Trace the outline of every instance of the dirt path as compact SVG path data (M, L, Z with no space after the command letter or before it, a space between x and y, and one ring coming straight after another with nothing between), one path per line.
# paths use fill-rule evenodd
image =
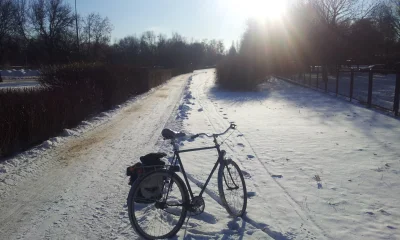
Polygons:
M181 96L183 88L190 75L182 75L172 80L144 98L134 102L126 107L109 121L77 138L69 140L59 147L47 151L35 159L35 168L31 169L29 165L24 168L7 173L7 177L3 177L0 182L1 203L0 210L0 236L7 236L7 239L95 239L135 238L135 234L130 226L125 204L129 188L125 174L125 170L128 165L137 161L138 157L155 149L162 129L169 118Z

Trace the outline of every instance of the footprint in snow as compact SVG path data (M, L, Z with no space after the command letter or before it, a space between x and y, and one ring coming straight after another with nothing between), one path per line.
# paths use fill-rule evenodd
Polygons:
M203 110L203 108L199 108L198 111L198 112L202 112Z
M271 175L271 177L276 178L283 178L283 175L277 174L273 174L275 175Z
M252 198L252 197L256 196L256 192L247 192L247 194L248 198Z
M387 216L391 215L391 214L382 209L380 210L379 210L382 214Z
M237 137L241 137L245 135L242 134L238 134Z
M248 155L246 156L250 159L254 158L254 156L252 155Z
M229 119L227 117L223 117L223 119Z
M241 170L242 174L243 174L244 178L251 178L251 174L250 174L246 171L245 170Z
M236 144L241 147L244 147L244 145L245 144L241 143Z

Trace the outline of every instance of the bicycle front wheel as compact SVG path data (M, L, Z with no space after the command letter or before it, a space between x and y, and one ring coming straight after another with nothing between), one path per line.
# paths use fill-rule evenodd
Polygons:
M229 159L224 161L220 166L218 174L218 184L219 194L223 204L229 214L235 217L241 217L245 213L247 206L247 192L245 183L243 175L240 169L236 163L233 160Z
M180 229L184 222L187 212L187 205L189 201L188 192L185 185L179 176L174 173L163 170L158 170L148 174L137 180L130 190L128 198L128 213L131 224L137 233L141 236L147 239L160 239L173 237Z

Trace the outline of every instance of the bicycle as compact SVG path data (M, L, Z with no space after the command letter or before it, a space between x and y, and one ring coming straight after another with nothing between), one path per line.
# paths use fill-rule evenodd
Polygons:
M233 160L225 158L226 152L220 148L217 138L227 133L230 129L235 130L237 125L232 124L222 133L209 135L204 133L201 133L188 137L193 140L201 136L213 138L214 146L180 150L176 140L187 136L183 133L178 133L168 129L162 130L162 135L166 140L170 140L174 151L174 155L170 165L150 172L144 175L134 182L130 190L128 198L128 213L131 224L137 233L144 238L149 239L169 238L174 236L180 229L183 225L188 211L193 215L201 214L204 211L205 203L202 196L212 176L219 164L218 179L218 188L221 201L229 214L235 217L242 217L246 210L247 204L247 191L243 175L239 167ZM218 158L198 196L194 196L186 173L179 154L189 152L206 150L215 149L218 151ZM155 181L160 183L150 187L148 183ZM155 226L156 223L165 224L165 226ZM184 180L177 174L178 172L182 173ZM160 191L155 193L158 188Z

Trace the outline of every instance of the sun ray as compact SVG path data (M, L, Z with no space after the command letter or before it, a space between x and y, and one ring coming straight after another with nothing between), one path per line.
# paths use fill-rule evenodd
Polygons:
M287 6L286 0L225 0L226 6L231 8L235 13L239 14L262 21L267 19L272 20L278 20L283 16Z

